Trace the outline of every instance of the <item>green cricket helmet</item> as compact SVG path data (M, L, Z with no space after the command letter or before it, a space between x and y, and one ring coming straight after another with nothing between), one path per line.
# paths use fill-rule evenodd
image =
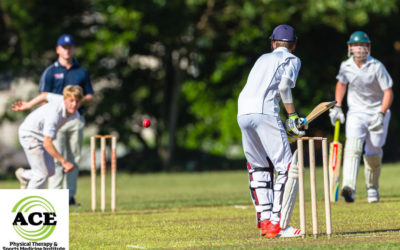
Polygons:
M352 33L349 40L348 40L347 44L358 43L366 43L370 44L371 42L368 36L365 32L361 31L356 31Z

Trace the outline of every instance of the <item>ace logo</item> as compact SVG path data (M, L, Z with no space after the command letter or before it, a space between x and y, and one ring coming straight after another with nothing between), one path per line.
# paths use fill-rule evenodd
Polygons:
M12 212L16 214L13 224L15 231L23 238L32 241L39 241L48 238L53 232L57 223L55 210L51 203L43 197L37 196L28 196L17 203L13 208Z
M66 189L60 190L38 189L0 189L0 197L2 197L2 203L0 207L0 250L6 249L25 250L31 249L40 250L65 250L69 249L69 191Z

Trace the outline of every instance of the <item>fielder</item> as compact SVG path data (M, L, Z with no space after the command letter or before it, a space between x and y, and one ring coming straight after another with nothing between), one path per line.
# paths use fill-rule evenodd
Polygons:
M296 47L296 36L295 31L290 25L280 25L275 28L271 37L273 52L265 54L258 58L250 73L246 84L240 94L238 101L238 115L237 119L242 133L242 140L244 152L247 160L247 166L249 177L250 192L257 215L257 225L261 230L261 234L268 238L281 237L293 237L301 235L301 231L288 226L297 192L297 160L292 161L292 155L287 134L300 137L304 135L304 131L296 128L302 121L297 114L294 107L291 89L295 87L296 80L301 66L301 60L291 53ZM279 104L281 98L288 115L289 114L284 126L279 116ZM274 172L277 172L277 177L274 181Z
M371 42L367 34L361 31L356 31L350 37L348 44L348 51L349 59L342 62L337 77L337 81L335 93L335 98L337 102L337 106L330 110L330 118L333 126L338 119L342 124L346 120L341 107L347 89L348 89L347 100L348 107L346 127L346 139L344 151L343 174L343 178L341 195L343 196L346 202L353 202L356 191L356 181L364 144L364 159L366 186L368 194L368 202L378 202L380 198L378 190L381 165L383 153L382 149L386 140L391 113L389 109L393 101L392 80L384 65L379 61L370 55L371 47Z
M74 168L74 164L68 161L58 152L54 146L53 141L59 128L72 119L79 119L79 114L77 111L79 104L83 97L82 87L78 86L70 86L64 87L63 95L48 93L42 93L28 102L23 102L19 101L12 105L12 111L21 111L28 110L39 104L47 102L47 104L41 106L29 114L19 128L19 139L24 150L31 169L27 170L20 168L16 170L15 174L21 185L21 189L44 189L48 178L54 174L55 170L54 159L62 163L65 172L71 172Z

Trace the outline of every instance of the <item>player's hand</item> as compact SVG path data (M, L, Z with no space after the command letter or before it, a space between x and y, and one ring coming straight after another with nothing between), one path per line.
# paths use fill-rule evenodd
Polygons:
M382 129L383 126L384 114L380 112L379 113L372 117L369 121L369 123L368 130L373 132Z
M74 165L70 162L69 162L66 160L65 160L62 162L61 163L64 168L64 172L70 172L74 169Z
M27 110L31 108L28 104L28 102L18 101L13 104L12 105L12 110L15 111L22 111Z
M335 125L336 120L339 120L342 125L345 121L345 117L341 107L337 106L335 106L329 110L329 114L332 126L336 126Z
M302 137L305 135L305 131L304 130L299 128L299 127L303 122L304 118L299 118L298 114L296 113L292 113L294 114L289 114L289 116L287 120L285 122L285 127L287 134L291 137Z

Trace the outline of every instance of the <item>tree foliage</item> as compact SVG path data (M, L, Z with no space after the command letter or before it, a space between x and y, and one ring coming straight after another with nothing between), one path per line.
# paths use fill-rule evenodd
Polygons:
M42 0L38 1L2 0L0 6L0 29L3 34L0 38L0 71L12 77L23 74L29 74L38 78L41 72L51 61L55 60L54 45L57 38L61 33L70 33L76 37L79 49L77 57L90 72L97 89L95 105L90 108L87 116L90 123L98 126L100 132L117 132L120 140L129 150L127 159L131 160L143 155L152 155L151 170L170 170L193 152L202 152L201 155L217 155L231 159L241 157L241 137L236 118L238 96L256 59L262 54L270 51L269 35L277 24L287 23L295 27L299 38L296 53L302 60L302 67L294 93L296 105L300 114L306 114L319 102L333 99L336 74L341 60L345 59L347 53L346 42L352 30L363 29L368 33L373 41L373 55L385 63L396 82L399 78L399 62L400 38L395 32L387 33L399 29L398 0L365 0L361 1L329 0L283 0L226 1L204 0L102 0L60 1ZM144 135L139 123L143 117L150 117L154 123L155 140L148 140ZM310 133L330 133L330 124L322 118ZM394 117L394 123L399 121Z

